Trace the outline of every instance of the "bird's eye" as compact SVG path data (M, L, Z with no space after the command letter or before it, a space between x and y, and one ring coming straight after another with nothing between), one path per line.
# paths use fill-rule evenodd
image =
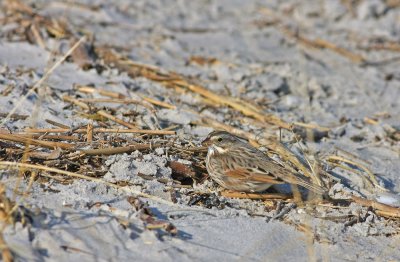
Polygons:
M219 142L221 142L223 140L220 136L217 140Z

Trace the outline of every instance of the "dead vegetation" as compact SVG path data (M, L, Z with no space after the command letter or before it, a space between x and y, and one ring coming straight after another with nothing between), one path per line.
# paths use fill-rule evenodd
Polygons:
M128 194L147 198L169 205L174 205L173 201L163 199L131 189L128 185L106 182L101 178L106 172L103 166L105 156L140 151L150 151L160 147L169 147L172 153L178 154L189 160L204 159L205 149L194 146L190 141L185 147L175 143L175 135L180 126L171 126L166 128L144 129L139 128L132 117L121 115L112 108L105 107L103 103L120 104L133 104L141 108L141 112L151 115L157 120L156 113L160 108L180 109L179 105L138 94L141 99L133 99L122 94L95 86L75 85L73 93L61 94L62 100L70 105L80 117L91 121L87 125L75 127L52 121L48 121L54 128L38 128L30 127L12 132L3 128L4 124L13 119L23 119L27 117L15 114L19 104L11 112L2 112L0 136L1 143L0 166L2 170L17 170L21 179L28 179L31 183L43 183L51 179L67 184L74 179L84 179L104 184L124 191ZM16 22L22 26L9 33L10 37L35 44L47 50L45 38L66 38L74 41L66 54L62 56L30 90L24 98L40 89L45 81L59 65L69 59L84 69L88 67L115 68L133 78L142 77L160 84L177 94L182 93L191 94L202 106L215 109L226 108L243 118L247 118L265 128L284 129L295 134L295 127L328 133L331 128L305 123L288 123L271 113L267 113L268 109L238 98L223 96L209 90L198 81L153 65L146 65L130 60L116 50L103 46L96 46L95 42L88 43L89 35L78 38L68 24L56 18L39 15L34 9L20 1L9 0L4 3L7 15L2 24ZM295 154L270 133L255 134L203 116L194 106L191 110L182 108L180 110L198 114L201 120L191 124L222 129L248 139L253 145L266 147L270 156L278 156L289 169L311 178L315 184L329 188L338 181L329 171L334 168L341 168L362 179L370 192L385 191L369 168L355 157L351 159L347 156L331 155L321 158L314 156L312 161L305 153L301 156ZM327 209L342 206L338 200L320 199L313 204L313 199L304 200L294 191L294 196L282 194L248 194L233 192L221 192L222 196L233 198L243 198L264 200L266 204L276 208L279 200L286 203L294 202L298 205L325 205ZM283 34L306 48L328 49L356 63L364 63L368 61L363 56L322 39L310 40L284 26L279 26ZM206 178L204 166L200 163L196 166L187 166L177 162L171 162L169 166L173 169L174 185L191 187L193 180L202 181ZM136 198L127 199L147 224L148 229L162 229L172 234L176 234L177 230L171 223L157 220L148 208ZM377 215L393 219L400 219L400 209L357 196L350 196L345 201L348 205L353 202L372 209ZM4 225L15 223L20 202L14 203L5 196L4 185L0 189L1 206L0 210L1 220ZM370 45L364 49L388 49L398 52L398 45L390 42ZM4 261L12 261L12 255L0 233L0 242ZM191 62L201 65L218 62L216 58L191 57ZM388 126L388 139L398 142L400 132ZM308 226L289 221L300 230L310 231ZM276 26L282 22L276 19L261 26ZM261 11L270 14L270 9ZM353 218L346 217L344 221L349 221ZM29 186L24 194L29 194Z

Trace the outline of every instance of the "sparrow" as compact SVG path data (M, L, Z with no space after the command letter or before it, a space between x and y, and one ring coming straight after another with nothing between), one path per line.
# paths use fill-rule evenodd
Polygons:
M209 174L212 179L221 186L229 190L247 192L261 192L276 184L292 184L304 187L316 193L324 194L326 190L321 186L314 184L305 177L301 176L290 171L259 150L252 146L242 138L236 136L224 131L212 131L202 143L203 146L208 146L208 150L206 158L206 167Z

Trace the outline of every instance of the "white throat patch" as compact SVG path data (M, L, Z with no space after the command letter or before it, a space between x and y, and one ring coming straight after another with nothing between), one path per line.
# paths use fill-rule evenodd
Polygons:
M210 155L214 155L215 153L220 154L222 154L226 152L226 150L222 148L215 145L211 145L208 149L208 154Z

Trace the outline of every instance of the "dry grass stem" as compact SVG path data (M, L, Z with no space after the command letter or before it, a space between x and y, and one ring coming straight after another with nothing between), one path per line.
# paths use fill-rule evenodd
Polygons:
M6 0L5 3L8 9L13 11L25 13L32 16L35 15L36 15L36 13L30 6L25 4L19 0Z
M296 122L291 123L296 126L298 126L310 129L317 129L317 130L326 132L330 131L330 128L326 127L324 127L314 124L306 123Z
M58 142L44 141L32 139L23 136L12 134L0 134L0 139L5 140L11 141L23 144L27 144L36 145L52 149L55 148L68 149L66 150L72 149L76 146L71 144L60 142Z
M227 197L234 198L253 199L267 200L271 199L284 200L293 198L293 196L292 195L282 194L265 194L247 193L231 191L222 191L221 194L222 196Z
M7 117L8 115L9 119L20 120L24 120L28 118L29 117L28 115L12 114L0 113L0 117L3 118Z
M14 135L17 135L21 137L25 137L29 138L38 139L43 140L41 139L58 140L65 140L74 141L78 141L80 140L79 137L70 135L49 135L45 133L43 134L37 134L29 133L31 134L21 133L17 133Z
M355 53L328 41L320 38L317 38L312 40L300 35L286 25L294 21L287 21L287 19L283 20L282 17L287 17L281 13L266 7L260 8L260 12L269 17L273 19L273 23L269 24L274 26L276 25L279 30L284 34L289 37L294 39L301 44L305 46L314 48L323 49L328 49L346 58L355 63L363 63L367 61L363 56L359 54L355 54Z
M59 159L61 155L61 151L58 147L57 149L50 152L51 153L41 152L24 152L24 157L29 158L33 158L45 160L52 160Z
M133 99L126 99L108 98L81 98L76 100L85 103L108 103L127 104L138 104L151 110L152 112L155 109L147 104L144 104L143 102Z
M46 45L44 40L39 31L38 27L36 23L32 23L30 27L30 31L31 31L36 41L41 48L46 49Z
M294 32L286 26L282 26L281 28L280 26L281 31L286 35L296 40L301 44L309 47L321 49L328 49L344 57L345 57L355 63L362 63L366 62L366 60L362 55L356 54L344 48L338 46L326 40L318 38L314 39L315 40L308 39Z
M377 125L379 122L373 119L368 117L364 117L363 121L367 124L373 125Z
M388 42L386 43L379 43L371 44L366 47L362 47L362 49L369 51L374 50L385 50L395 52L400 52L400 44L395 42Z
M59 128L70 128L69 126L65 125L49 119L46 119L45 121L50 124Z
M100 128L94 127L93 129L93 133L134 133L138 134L159 135L173 135L177 132L174 131L164 130L151 130L129 129L114 129ZM70 132L77 133L87 133L87 129L77 129L72 131L71 129L65 129L61 128L55 129L40 129L28 128L24 131L27 133L66 133Z
M155 105L166 108L171 109L176 109L177 107L168 103L156 100L157 99L152 99L152 98L141 95L140 96L141 98L146 101L154 105Z
M85 103L74 98L67 95L65 95L62 97L64 101L74 104L80 107L85 110L90 110L90 106Z
M331 162L337 162L337 161L352 165L359 168L359 169L364 171L368 176L372 183L376 188L378 188L383 191L389 191L383 187L379 185L378 181L377 181L375 176L367 167L362 164L356 162L339 156L331 155L326 158L326 161Z
M95 94L100 94L100 95L116 99L126 99L126 96L120 93L107 90L99 88L96 88L89 86L76 85L75 87L77 91L84 93Z
M92 94L96 93L100 95L109 97L113 99L111 99L91 98L93 99L88 98L84 99L78 99L78 101L93 103L96 102L100 102L121 103L128 104L132 103L141 105L146 108L154 112L154 108L149 104L151 104L153 104L169 108L173 107L172 105L152 99L147 99L148 104L134 99L131 99L120 93L106 90L105 89L95 88L87 86L83 86L77 85L76 88L79 92ZM147 100L145 99L147 98L141 96L143 100Z
M385 204L380 203L375 201L362 198L354 196L350 198L355 202L363 206L370 207L371 207L377 210L380 214L385 216L388 217L400 218L400 208L393 207Z
M110 148L110 147L105 148L93 149L88 149L82 150L80 151L86 155L109 155L127 153L132 152L138 150L143 150L156 148L162 146L162 144L137 144L135 145L126 146L120 147L114 147Z
M86 139L88 143L91 143L93 140L93 124L91 123L90 122L87 126L87 135Z
M121 119L118 118L108 113L103 110L100 110L96 113L112 121L129 128L132 129L136 129L138 128L134 125L126 122Z
M252 117L262 122L267 122L284 128L289 129L291 125L273 115L267 115L256 110L251 104L241 100L219 95L208 90L202 86L190 83L184 76L171 72L165 72L157 67L135 63L134 62L121 57L115 54L107 48L96 48L97 54L107 63L113 65L120 70L127 72L132 77L136 77L141 76L153 81L159 82L167 87L174 88L178 88L191 91L191 92L196 93L210 100L215 104L221 106L228 106L244 114L244 115Z

